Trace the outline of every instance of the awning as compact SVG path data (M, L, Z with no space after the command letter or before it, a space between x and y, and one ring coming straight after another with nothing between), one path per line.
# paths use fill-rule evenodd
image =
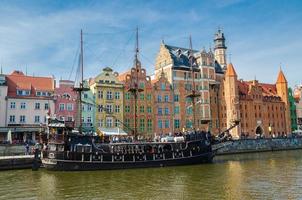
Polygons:
M98 128L98 129L103 135L108 136L124 136L128 134L123 130L119 128Z

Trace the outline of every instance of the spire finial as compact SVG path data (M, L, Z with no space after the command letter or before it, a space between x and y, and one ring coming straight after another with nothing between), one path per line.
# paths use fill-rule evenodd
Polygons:
M136 32L136 39L135 54L135 61L137 64L138 59L139 49L138 34L138 27L137 25Z
M161 67L161 77L164 77L165 74L164 73L163 67Z
M232 62L231 58L232 54L230 52L229 55L229 62L231 63Z

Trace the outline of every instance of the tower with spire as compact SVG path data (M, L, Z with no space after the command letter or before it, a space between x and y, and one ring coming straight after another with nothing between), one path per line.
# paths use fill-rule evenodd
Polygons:
M225 44L225 39L224 34L220 28L219 28L217 32L214 37L214 51L215 59L221 66L225 71L227 66L226 54L226 50L227 48Z
M240 115L239 102L239 94L238 89L237 74L232 63L229 63L226 70L224 82L224 86L225 98L226 108L227 124L227 128L231 127L235 122L239 120ZM238 126L230 130L230 134L233 136L231 137L236 139L239 138L240 134L240 127Z
M279 97L280 96L282 100L285 104L285 108L284 113L286 124L286 129L288 135L291 131L291 126L290 128L291 123L290 112L289 108L290 108L289 104L289 100L288 85L287 81L283 72L281 68L280 69L277 79L276 84L277 93Z

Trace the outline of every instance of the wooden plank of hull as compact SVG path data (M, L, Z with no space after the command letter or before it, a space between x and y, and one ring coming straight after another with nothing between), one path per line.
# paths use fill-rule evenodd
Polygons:
M57 160L53 163L47 162L43 162L44 167L49 170L68 171L79 171L102 170L125 169L137 168L160 167L170 166L191 165L196 164L207 163L212 162L214 156L213 152L208 152L206 153L190 157L179 158L175 159L159 160L147 161L125 162L93 162L85 161L85 162L69 160Z

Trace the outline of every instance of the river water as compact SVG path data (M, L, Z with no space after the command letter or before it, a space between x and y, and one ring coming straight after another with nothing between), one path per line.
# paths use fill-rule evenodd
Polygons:
M28 170L0 171L0 199L132 199L227 199L237 200L262 199L302 199L302 150L295 151L272 152L222 156L216 157L213 163L200 165L160 168L128 170L105 171L83 172L52 172L42 169L36 172Z

